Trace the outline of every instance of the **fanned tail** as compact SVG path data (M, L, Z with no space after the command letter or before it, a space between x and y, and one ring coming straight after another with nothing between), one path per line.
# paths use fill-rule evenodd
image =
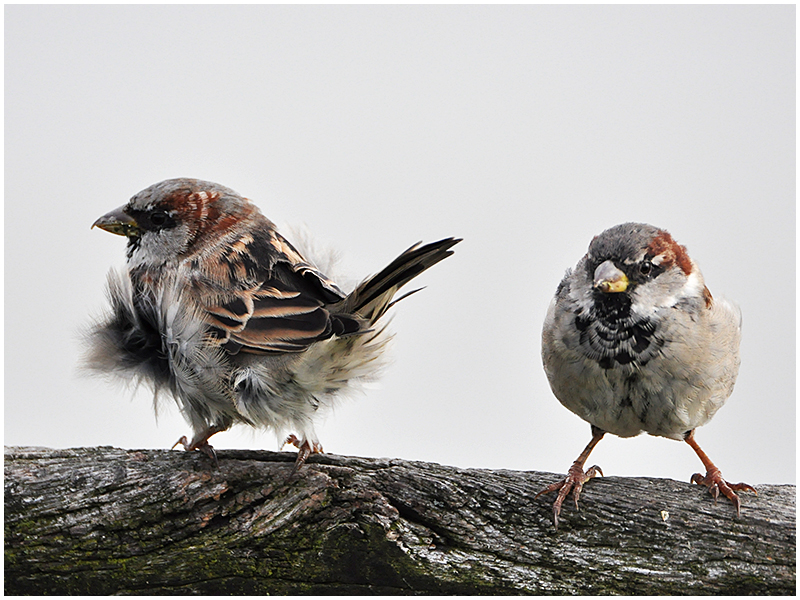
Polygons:
M393 304L419 290L413 290L394 300L397 291L417 276L453 253L451 247L463 240L455 238L447 238L439 241L420 246L420 243L415 244L405 251L380 272L364 281L342 301L341 308L335 311L347 314L354 314L365 319L370 325L374 324Z

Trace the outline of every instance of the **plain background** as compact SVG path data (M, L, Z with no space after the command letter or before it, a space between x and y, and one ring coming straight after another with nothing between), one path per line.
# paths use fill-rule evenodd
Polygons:
M83 6L5 6L5 444L59 447L109 445L131 448L167 448L189 430L174 406L155 419L148 392L127 390L79 375L80 329L103 310L106 271L124 263L124 239L90 228L95 219L154 182L181 175L219 182L252 199L276 223L303 224L321 243L341 251L341 271L354 281L378 270L414 241L463 236L456 254L418 279L427 289L395 307L393 363L377 386L342 404L318 429L327 452L424 460L462 466L565 472L590 438L589 426L560 405L550 391L540 360L540 325L563 272L583 255L592 236L621 221L644 221L669 230L701 266L711 291L740 303L744 316L741 372L732 398L696 438L730 481L783 483L795 481L795 6ZM590 458L609 475L669 477L685 481L702 466L686 444L645 436L627 440L607 436ZM215 447L278 448L274 434L237 429L213 437Z

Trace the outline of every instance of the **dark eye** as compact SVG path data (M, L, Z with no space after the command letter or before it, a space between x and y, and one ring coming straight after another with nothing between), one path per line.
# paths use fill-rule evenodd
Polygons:
M156 210L151 213L150 217L150 221L153 226L160 227L166 224L168 220L168 216L166 212L160 210Z
M652 272L653 266L651 262L645 259L640 265L639 270L642 275L647 276Z

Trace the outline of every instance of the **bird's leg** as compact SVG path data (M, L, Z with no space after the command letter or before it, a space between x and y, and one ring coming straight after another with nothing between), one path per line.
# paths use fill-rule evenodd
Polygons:
M208 439L213 435L219 432L224 431L229 427L212 425L194 436L191 442L187 440L186 436L182 436L172 447L173 449L180 444L188 451L193 450L198 450L202 452L212 459L216 468L219 468L219 463L215 452L212 446L208 443Z
M744 483L730 484L723 479L720 469L714 465L710 459L699 446L694 438L694 430L690 430L685 436L684 441L691 446L698 456L706 469L706 475L704 476L699 473L693 474L690 481L694 483L707 486L709 493L713 496L716 503L720 491L732 502L737 512L738 517L740 514L740 501L738 496L734 491L751 491L757 494L757 491L751 486Z
M572 489L576 509L578 509L578 500L584 483L598 474L603 475L602 470L596 464L584 472L583 467L591 452L606 433L592 424L592 439L571 466L566 477L562 480L550 485L535 496L537 499L540 495L556 491L559 492L553 506L554 524L557 530L562 503Z
M312 454L323 453L323 447L316 441L310 442L306 439L301 440L293 434L288 436L283 445L290 444L298 448L298 453L294 468L292 472L295 473L304 465L306 461Z

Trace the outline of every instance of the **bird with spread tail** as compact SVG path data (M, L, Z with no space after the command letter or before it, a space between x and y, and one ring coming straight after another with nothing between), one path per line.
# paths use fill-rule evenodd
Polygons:
M606 432L625 438L645 433L684 441L692 447L704 465L706 474L695 473L690 481L707 486L716 501L720 492L731 500L739 515L740 501L736 491L756 491L747 483L730 484L695 441L695 429L707 423L732 393L740 365L741 314L738 307L711 294L696 263L668 232L646 224L626 223L608 229L591 240L587 254L564 276L548 309L542 333L542 357L548 381L558 401L591 425L592 439L568 471L567 476L536 494L558 492L553 508L556 528L564 499L572 491L576 507L584 483L602 471L597 465L583 471L588 456Z
M225 186L195 179L181 178L156 183L133 196L127 204L97 219L93 226L127 238L127 269L109 273L108 290L110 309L89 329L86 368L136 384L145 383L153 389L156 401L165 392L174 398L193 432L191 441L184 436L176 443L188 450L201 450L217 461L208 438L238 423L273 430L299 449L294 469L299 469L311 454L323 451L314 429L315 418L339 396L377 374L389 335L381 319L390 307L413 292L395 298L395 294L415 277L448 256L460 239L449 238L425 245L416 244L347 294L285 239L253 203Z

